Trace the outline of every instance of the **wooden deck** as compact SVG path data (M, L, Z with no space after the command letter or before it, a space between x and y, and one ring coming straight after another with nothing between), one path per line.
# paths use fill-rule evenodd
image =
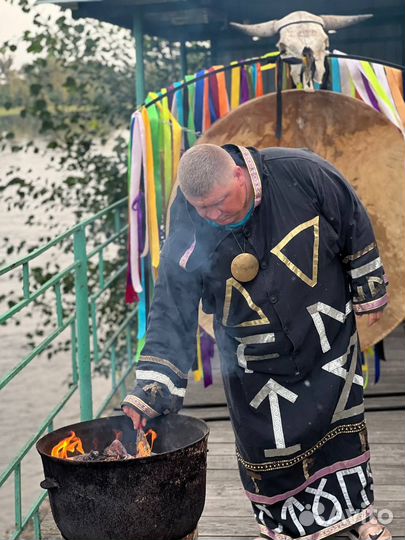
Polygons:
M393 522L389 527L395 539L405 540L405 411L396 409L405 404L405 396L387 396L386 394L405 393L405 353L404 328L400 327L386 341L386 350L387 362L382 365L382 379L377 386L370 385L367 391L366 405L368 426L375 486L375 505L378 511L385 509L393 513ZM212 404L224 404L224 396L217 368L214 374L214 385L206 390L191 381L185 405L184 413L207 419L210 427L206 505L199 526L199 540L254 540L258 535L257 527L250 508L250 504L244 495L239 479L234 448L234 439L229 420L214 420L227 416L227 409L222 406L212 408ZM49 512L44 520L43 540L62 540Z

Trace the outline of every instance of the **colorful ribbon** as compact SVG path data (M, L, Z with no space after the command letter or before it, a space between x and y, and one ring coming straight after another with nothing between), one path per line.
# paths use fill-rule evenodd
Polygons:
M126 301L139 301L138 316L138 359L145 342L147 314L160 261L160 241L164 233L167 211L182 149L194 145L199 134L210 128L213 123L252 98L263 95L265 86L263 78L269 73L265 88L272 86L279 76L285 88L292 86L288 65L283 67L284 73L279 69L275 78L270 73L276 66L275 62L261 64L280 55L277 51L262 57L262 62L256 62L250 65L231 64L230 85L221 66L199 71L197 76L186 75L187 88L178 82L161 91L159 101L155 104L144 107L134 113L131 120L130 140L128 162L129 218L129 246ZM405 105L402 93L402 72L382 65L343 58L330 58L331 87L333 91L360 99L385 115L403 131L405 123ZM197 353L197 370L195 377L206 385L212 382L211 360L213 353L213 342L204 332L199 330ZM373 354L377 380L379 375L381 355L376 349ZM370 351L363 355L364 362L363 371L367 385ZM148 102L158 96L151 93L148 97Z

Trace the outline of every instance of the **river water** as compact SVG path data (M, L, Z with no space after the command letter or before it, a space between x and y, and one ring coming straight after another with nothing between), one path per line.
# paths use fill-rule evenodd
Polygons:
M71 356L69 352L60 352L53 359L48 359L46 353L37 357L0 392L0 476L18 451L22 449L29 437L33 436L50 412L67 392L71 373ZM33 314L32 318L21 316L21 326L12 325L0 326L0 378L16 365L30 350L26 334L34 329L41 321L38 309L30 308ZM27 246L38 243L38 238L49 233L47 225L33 227L24 225L28 209L8 211L5 199L0 197L0 238L9 237L14 245L25 239ZM41 461L34 448L23 461L22 470L23 516L28 511L34 501L42 492L39 483L43 477ZM6 531L13 527L14 515L14 479L12 475L0 490L0 540L7 538ZM39 154L24 154L23 158L36 176L40 176L43 183L48 177L57 181L61 173L48 168L47 159ZM65 410L56 418L55 428L72 423L79 420L79 401L77 391ZM98 409L111 387L111 382L101 376L95 376L93 386L94 411ZM5 294L7 299L1 305L1 314L5 311L4 307L11 292L21 290L21 282L17 275L13 275L11 279L0 277L0 295ZM18 154L1 154L0 169L0 178L4 181L4 171L17 160L21 161L22 156ZM61 209L57 218L59 231L66 230L74 224L73 214ZM70 256L53 252L51 257L57 257L59 263L70 262ZM17 257L10 254L9 261Z

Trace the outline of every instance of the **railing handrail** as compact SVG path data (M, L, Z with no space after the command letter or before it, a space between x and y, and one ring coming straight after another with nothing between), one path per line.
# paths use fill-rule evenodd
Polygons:
M132 336L137 307L124 310L111 334L106 336L102 343L102 351L99 355L100 344L98 336L97 309L102 307L102 294L124 276L128 266L128 261L115 261L107 276L103 275L107 247L113 244L118 247L124 247L129 227L123 215L127 207L128 197L124 197L114 203L75 225L45 244L0 269L0 276L15 270L21 271L23 296L0 315L0 324L4 323L25 308L30 308L42 296L53 288L56 305L54 309L55 323L47 326L47 335L10 369L0 377L0 391L4 388L64 332L70 330L71 354L71 373L72 381L66 393L46 417L0 473L0 490L13 474L14 475L15 523L10 539L18 540L29 521L33 520L35 538L41 538L40 507L48 493L41 493L28 512L24 512L22 501L22 466L24 459L44 432L53 430L54 420L75 393L79 393L81 421L93 419L92 378L92 369L102 359L110 362L112 387L96 414L100 415L107 408L117 391L125 395L123 386L133 367L135 355L133 345L135 341ZM60 248L63 241L71 238L73 262L66 261L62 269L57 269L34 289L30 289L30 266L32 261L56 246ZM89 241L86 228L101 219L103 225L107 220L108 232L104 228L99 243ZM69 277L74 279L74 306L72 297L68 306L63 303L61 283ZM93 268L89 266L89 260L98 257L98 283L89 275ZM93 351L90 340L91 334L93 346Z
M46 244L34 250L27 255L11 263L0 268L0 276L34 259L52 247L56 245L75 233L78 229L84 228L112 210L124 204L129 198L126 196L90 217L78 223Z

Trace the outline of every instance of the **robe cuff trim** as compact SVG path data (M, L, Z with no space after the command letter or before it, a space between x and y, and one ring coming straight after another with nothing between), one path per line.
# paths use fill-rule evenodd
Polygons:
M176 374L179 378L187 380L188 379L188 375L179 369L172 363L168 360L153 356L145 355L141 355L139 361L140 362L144 362L155 363L167 367Z
M378 299L368 302L364 303L356 304L353 305L354 312L357 314L361 314L381 309L383 307L388 303L388 296L386 293L384 296Z
M151 381L158 382L166 386L171 394L182 398L185 396L186 388L180 388L175 386L173 382L168 376L156 371L147 370L143 370L139 368L136 371L136 380L146 380Z
M377 258L368 263L364 265L349 271L350 276L354 279L362 277L382 267L382 262L380 257L377 257Z
M122 403L122 406L127 404L137 408L140 411L145 414L150 418L154 418L160 415L160 414L139 398L137 396L129 394L125 397Z
M351 255L346 255L348 256L344 257L342 262L345 263L356 260L360 258L375 249L377 246L375 242L373 242L361 250L358 251Z

